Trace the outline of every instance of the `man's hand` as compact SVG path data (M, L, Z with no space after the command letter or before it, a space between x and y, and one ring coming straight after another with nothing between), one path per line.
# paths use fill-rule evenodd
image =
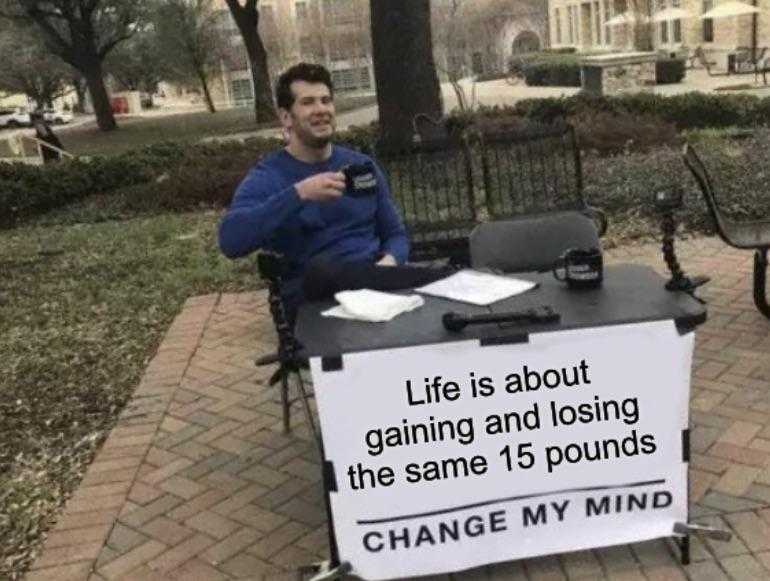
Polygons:
M397 262L395 258L390 254L385 254L375 265L382 266L396 266Z
M322 202L335 200L342 196L346 186L344 173L339 172L326 172L311 176L295 184L295 188L300 199L304 201L318 201Z

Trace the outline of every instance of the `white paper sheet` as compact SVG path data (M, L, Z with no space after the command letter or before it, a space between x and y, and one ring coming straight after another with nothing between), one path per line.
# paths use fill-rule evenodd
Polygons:
M467 303L483 306L523 293L536 287L537 283L519 279L466 269L458 272L446 278L414 290L421 293Z

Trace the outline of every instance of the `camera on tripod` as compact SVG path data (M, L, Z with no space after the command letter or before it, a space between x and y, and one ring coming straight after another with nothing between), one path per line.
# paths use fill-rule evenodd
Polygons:
M673 184L667 188L655 191L653 198L653 205L656 211L661 217L661 227L663 235L662 249L665 262L671 274L671 279L666 283L665 288L671 291L683 291L693 296L696 289L709 281L708 277L700 276L690 277L685 274L680 265L675 252L675 235L677 226L675 218L676 211L683 207L684 196L682 188L677 184Z

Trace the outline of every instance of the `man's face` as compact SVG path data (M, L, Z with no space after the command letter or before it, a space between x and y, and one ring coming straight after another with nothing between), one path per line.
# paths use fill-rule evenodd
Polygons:
M331 139L335 130L335 110L333 98L328 87L322 83L310 83L299 80L291 83L291 90L295 99L289 111L281 109L281 120L284 128L288 130L290 140L297 140L307 147L318 148L326 146Z

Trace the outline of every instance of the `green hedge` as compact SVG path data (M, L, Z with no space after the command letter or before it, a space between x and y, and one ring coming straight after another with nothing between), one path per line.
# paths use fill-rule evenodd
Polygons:
M656 62L656 84L673 84L680 83L684 78L686 74L686 61L683 59L661 59Z
M528 58L529 64L525 65L524 71L527 85L532 86L548 86L581 87L581 68L578 58L569 54L553 55L546 53L539 53ZM684 59L661 59L656 62L656 84L672 84L681 82L684 78L686 73L686 64Z
M162 143L145 147L140 150L109 157L95 157L88 160L72 160L39 167L23 164L0 164L0 227L7 227L26 216L42 213L92 194L105 192L134 184L146 182L165 168L178 162L185 154L184 144Z
M529 86L546 86L577 87L581 87L581 73L579 64L571 62L543 62L527 65L524 70L526 83Z
M265 152L281 145L277 140L253 139L245 144L234 142L205 145L161 144L113 157L99 157L86 161L71 161L43 167L0 164L0 227L11 227L22 221L64 206L72 210L72 221L85 206L93 219L108 219L160 211L188 211L196 208L227 205L235 187L249 167ZM546 123L565 118L576 126L580 143L584 150L602 155L644 151L664 145L677 146L680 140L679 131L686 129L738 127L751 128L770 124L770 98L761 99L753 96L690 94L667 97L647 93L615 97L596 97L581 95L567 98L526 100L509 107L483 108L477 112L452 115L448 121L452 132L497 130L503 127L514 128L531 122ZM371 151L378 135L376 124L343 132L338 139L359 149Z
M167 142L147 146L142 149L108 157L97 156L86 160L75 159L43 166L34 166L23 164L0 164L0 227L10 227L22 220L75 202L89 196L108 193L117 189L140 185L162 177L171 169L183 166L185 161L207 165L211 156L225 147L221 145L191 145Z
M666 96L644 93L599 97L583 94L562 98L529 99L520 101L511 107L501 107L485 108L478 113L482 116L515 115L539 122L549 122L559 118L569 117L584 111L604 111L608 112L652 115L673 124L680 130L701 128L750 127L770 125L770 97L761 98L751 95L723 95L692 92L683 95Z
M527 86L560 86L581 87L581 81L579 59L576 55L562 52L539 52L523 55L519 61L511 60L512 66L522 66Z

